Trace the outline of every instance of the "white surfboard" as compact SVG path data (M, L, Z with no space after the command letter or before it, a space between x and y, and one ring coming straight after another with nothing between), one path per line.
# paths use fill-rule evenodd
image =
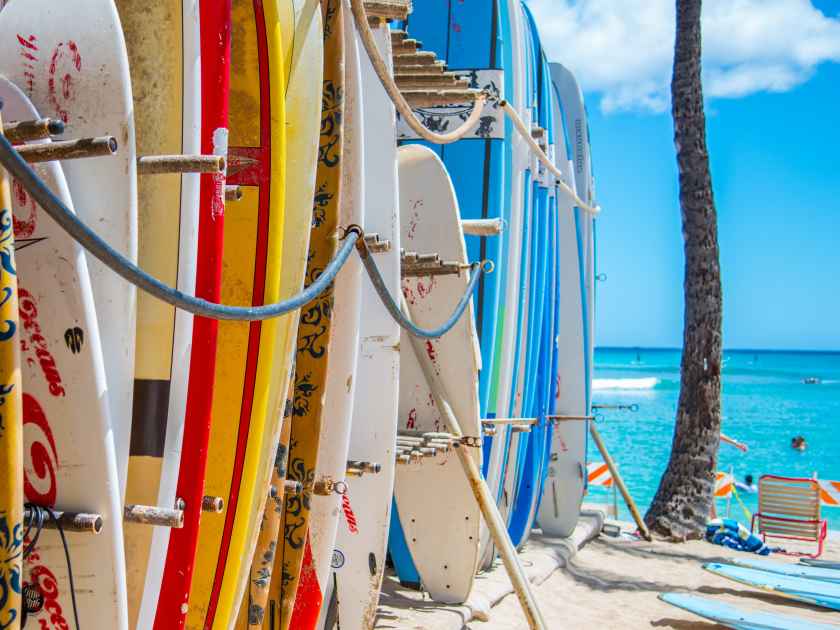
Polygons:
M71 561L80 627L99 629L127 627L122 514L102 352L85 252L14 182L13 188L21 334L24 430L24 485L27 502L65 510L102 514L102 532L98 535L66 532ZM45 627L68 627L74 620L71 588L63 546L57 531L44 531L24 565L23 582L38 585L45 600L43 611L29 618L30 625L53 624ZM25 95L6 79L0 77L0 95L7 120L33 120L41 116ZM73 208L70 193L60 164L48 161L35 167L40 176L67 207Z
M580 210L571 208L566 196L561 192L557 198L561 204L559 213L561 282L560 319L557 414L585 417L588 413L588 385L591 381L593 323L592 218ZM539 524L545 534L564 537L571 535L577 523L584 494L588 427L585 421L556 422L553 430L549 466L538 517ZM567 184L572 184L581 198L587 201L592 200L588 139L581 92L572 74L559 64L550 64L552 79L559 102L555 117L558 124L562 115L571 154L558 155L558 167L563 170Z
M79 217L113 247L133 261L137 261L137 192L132 93L126 49L120 21L113 0L77 0L57 3L52 0L14 0L7 5L0 21L0 71L21 87L43 116L61 118L65 123L65 138L112 135L119 144L117 155L61 162ZM111 420L118 467L120 496L124 496L130 435L134 369L136 289L89 254L87 258L102 343Z
M581 250L583 244L579 239L577 220L580 216L567 196L562 191L557 194L558 210L560 293L559 316L557 341L558 349L556 414L581 417L587 414L586 391L586 372L584 328L585 324ZM556 422L553 427L547 476L537 518L543 533L550 536L569 536L577 524L583 495L586 448L586 423L581 421ZM574 189L574 174L570 157L567 153L563 118L558 96L554 103L554 116L557 138L555 162L564 175L564 182Z
M479 509L456 453L451 452L396 467L395 497L405 538L424 587L435 601L446 603L463 603L471 589L478 559L481 518ZM467 263L466 252L455 193L443 163L433 151L420 145L406 145L398 151L402 248L419 253L438 253L443 260ZM479 350L472 303L459 321L443 338L422 341L428 360L466 436L479 436L481 432L478 395ZM421 432L448 432L449 428L434 403L431 390L407 333L403 332L400 343L400 393L398 423L399 429ZM466 289L468 278L466 272L458 276L441 276L403 279L402 288L411 318L421 327L437 326L451 313ZM470 453L481 467L481 449L470 447Z
M354 397L359 337L362 268L358 257L352 256L336 277L329 352L330 362L325 386L322 430L319 439L316 479L330 479L336 482L345 482ZM359 57L354 28L345 20L344 34L345 56L343 161L340 217L339 226L364 225L365 211L364 161L365 155L363 101ZM313 565L321 590L325 595L322 607L326 606L331 594L329 583L337 532L342 512L342 496L334 493L327 496L312 495L309 526ZM345 19L349 18L349 7L345 7Z
M508 417L511 403L515 345L519 334L518 321L522 236L524 213L524 172L531 163L530 150L512 126L508 125L509 134L505 139L513 145L513 170L511 182L511 214L505 238L509 238L506 283L503 289L506 314L504 321L496 405L496 417ZM493 439L487 476L488 487L497 500L502 518L506 519L512 504L512 489L513 479L507 475L508 468L514 463L518 440L516 434L510 435L509 425L498 425ZM505 81L508 99L526 121L530 121L530 111L525 111L525 67L522 17L518 0L506 0L511 32L511 43L515 71ZM481 568L489 569L495 557L495 549L488 537L483 543Z
M193 316L142 292L137 299L137 346L126 503L171 507L175 505L190 369ZM168 0L150 5L129 0L117 0L125 36L133 81L136 145L140 154L200 154L200 58L198 0ZM139 265L159 279L185 293L195 294L198 236L199 174L192 174L145 175L139 183ZM127 523L125 530L129 623L139 629L154 625L169 540L170 528ZM171 53L162 58L158 51L168 47Z
M337 604L337 622L343 630L368 630L373 627L385 562L394 481L397 420L400 329L382 304L368 279L363 279L362 306L353 413L348 460L380 464L380 473L347 478L348 490L345 502L349 510L339 524L336 546L334 582ZM390 250L373 255L390 293L396 296L400 293L400 243L397 177L396 122L394 107L381 85L366 54L361 51L362 84L364 96L364 119L366 209L364 230L390 242ZM384 25L373 30L380 53L391 66L391 31Z

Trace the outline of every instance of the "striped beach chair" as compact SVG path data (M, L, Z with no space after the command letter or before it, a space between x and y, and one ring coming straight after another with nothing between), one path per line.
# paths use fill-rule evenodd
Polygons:
M827 535L827 523L821 516L820 486L817 480L806 478L794 478L771 475L762 475L759 480L759 510L753 515L751 529L761 535L766 543L768 537L809 542L817 544L817 551L813 554L781 551L786 554L816 558L822 554L825 539Z

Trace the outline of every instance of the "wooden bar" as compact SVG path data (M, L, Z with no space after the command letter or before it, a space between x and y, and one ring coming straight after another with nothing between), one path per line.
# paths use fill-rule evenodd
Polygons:
M389 252L391 248L391 240L380 240L379 234L373 233L366 233L364 239L370 253L382 253Z
M225 185L225 201L239 201L243 198L243 193L241 187L236 185Z
M385 20L388 21L394 20L401 21L406 19L413 9L411 0L365 0L364 7L369 19Z
M504 228L504 221L501 219L462 219L461 224L464 234L478 236L493 236L501 234Z
M442 107L450 105L461 105L474 103L481 94L481 91L468 89L460 90L454 90L404 90L402 94L406 101L412 108L435 107Z
M397 57L394 62L394 71L395 75L408 75L415 76L419 75L436 76L443 75L446 69L446 64L442 61L437 61L433 64L429 65L422 65L414 63L409 63L409 58L403 57Z
M395 78L395 83L400 90L448 89L468 89L470 85L470 81L465 79L460 79L447 73L439 75L401 75Z
M482 423L488 425L532 425L538 423L538 418L488 418L482 419Z
M59 119L41 118L42 119L23 121L12 121L4 125L4 133L9 141L13 144L18 144L29 141L45 139L55 135L61 135L64 131L64 122Z
M396 41L392 39L392 52L395 56L405 54L412 54L418 51L423 46L417 39L404 38Z
M222 497L204 496L202 500L202 512L221 513L224 509L224 500Z
M183 510L141 505L125 505L124 510L124 521L141 524L178 528L183 528Z
M51 161L89 158L112 155L117 151L118 145L116 139L110 136L65 141L58 141L40 144L22 145L15 148L23 159L30 163L37 163Z
M217 155L157 155L155 156L142 156L138 158L138 174L144 175L157 174L188 173L220 173L225 171L225 158Z
M68 531L84 533L99 534L103 526L103 520L100 514L68 512L61 510L53 509L52 512L64 531ZM28 526L32 525L32 521L36 511L30 508L24 508L24 523ZM57 529L55 521L46 514L44 516L43 528L52 530Z
M361 470L366 473L373 474L377 474L381 472L381 464L365 461L354 461L352 460L347 462L348 467L352 467Z

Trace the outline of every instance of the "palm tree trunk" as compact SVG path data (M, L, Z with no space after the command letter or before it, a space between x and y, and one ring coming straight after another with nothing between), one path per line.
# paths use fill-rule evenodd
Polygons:
M685 308L680 393L671 456L645 520L653 532L675 539L695 538L702 535L711 507L720 435L721 407L722 298L716 216L706 142L701 75L701 20L702 0L676 0L676 39L672 83L672 109L679 176L681 213L685 258L684 296Z

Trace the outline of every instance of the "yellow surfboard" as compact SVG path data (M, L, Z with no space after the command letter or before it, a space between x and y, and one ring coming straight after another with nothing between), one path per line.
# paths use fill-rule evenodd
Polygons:
M233 624L249 572L271 471L282 402L284 375L290 370L291 356L281 356L282 336L291 332L291 318L287 317L258 323L222 322L219 326L217 361L205 493L225 499L225 517L202 519L187 619L188 629L227 628ZM228 202L225 209L222 302L232 304L263 304L277 301L282 297L281 270L283 250L286 142L285 137L285 100L282 96L285 76L279 1L234 0L232 7L232 64L230 110L230 141L227 183L242 188L242 200Z
M285 49L287 75L286 90L287 151L286 172L286 209L281 290L284 299L302 289L310 233L320 130L320 105L323 64L323 33L319 0L284 0L281 6L280 23L283 41L291 43ZM281 493L274 499L267 497L247 589L239 613L237 628L261 627L266 614L275 615L279 621L279 605L269 605L268 598L283 509L285 501ZM283 383L289 392L289 400L284 402L284 420L281 433L275 437L275 468L272 472L271 484L281 491L287 462L290 431L290 417L285 417L286 403L290 414L293 389L291 369ZM299 310L287 316L290 320L289 334L279 336L282 357L294 353Z
M294 399L288 473L288 477L304 484L304 491L300 496L287 496L283 524L284 539L278 548L268 602L280 616L281 627L285 630L290 626L308 534L309 502L315 477L316 459L322 419L323 392L327 373L331 310L333 296L331 289L303 307L298 328ZM343 35L343 13L341 0L321 0L324 34L324 62L321 118L318 163L306 279L307 283L314 281L335 254L340 204L342 161L343 66L344 62ZM277 618L267 618L263 627L272 627Z
M20 628L23 537L23 462L22 397L18 320L17 279L15 264L13 221L9 179L5 171L0 168L0 627L13 629ZM0 134L2 131L2 119L0 119Z
M130 61L137 153L141 155L190 154L200 153L200 96L198 16L196 4L182 0L166 0L150 4L136 0L116 0ZM192 316L140 291L137 301L137 340L131 437L125 503L170 507L175 505L191 355ZM164 282L188 294L195 293L199 194L199 174L158 174L138 178L139 265ZM169 538L169 529L127 524L124 530L129 621L131 627L151 627L155 617Z

